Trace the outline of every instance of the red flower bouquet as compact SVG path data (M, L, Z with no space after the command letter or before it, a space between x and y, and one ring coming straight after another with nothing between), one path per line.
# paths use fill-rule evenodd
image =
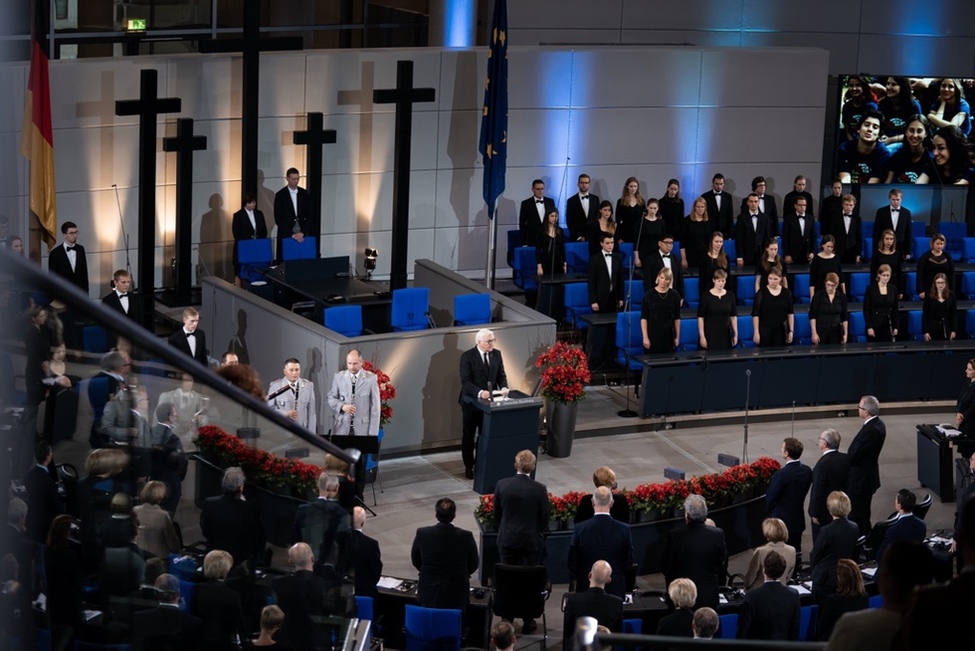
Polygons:
M364 370L369 371L376 374L379 389L381 405L380 408L380 427L383 428L392 419L393 411L390 405L390 401L396 397L396 389L392 384L388 375L370 362L364 361L362 366Z
M587 358L581 347L567 344L559 341L536 359L535 366L542 369L541 378L541 394L548 400L564 403L572 403L585 399L585 387L591 379Z

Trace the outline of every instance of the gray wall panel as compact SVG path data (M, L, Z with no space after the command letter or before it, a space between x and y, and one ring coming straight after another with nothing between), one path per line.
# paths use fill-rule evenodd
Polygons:
M809 128L790 128L787 123L780 131L770 127L783 117L783 110L772 108L751 107L747 108L718 108L701 110L701 124L698 134L698 160L716 162L753 162L786 163L790 161L818 161L822 145L822 126L815 128L816 124L822 125L825 115L824 108L795 109L789 113L797 125L809 125ZM760 151L754 144L760 141L764 142Z
M964 77L972 77L972 63L975 59L975 38L969 36L961 37L939 36L911 36L863 35L860 44L860 53L857 70L888 74L890 70L900 70L919 76L929 76L938 75Z
M640 28L658 30L663 28L681 30L692 30L704 28L715 31L740 29L742 6L742 0L688 0L681 2L653 2L624 0L622 12L622 25L629 29Z
M810 83L810 80L823 79L827 76L827 62L822 50L782 49L776 51L776 57L768 57L768 50L747 49L729 50L707 50L703 51L700 90L700 103L705 106L742 106L808 107L822 104L825 98L825 85L821 83Z
M542 25L553 28L566 27L576 27L582 24L590 26L595 29L604 28L619 28L622 9L626 4L624 0L601 0L596 6L589 0L561 0L557 8L544 2L513 2L508 4L508 14L509 28L515 25Z

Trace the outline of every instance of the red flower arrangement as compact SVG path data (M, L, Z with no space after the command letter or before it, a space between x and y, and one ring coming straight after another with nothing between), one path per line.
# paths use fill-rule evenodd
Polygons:
M223 468L238 466L242 468L249 482L271 488L290 488L294 495L304 497L317 494L317 479L323 471L321 467L294 459L288 459L277 456L263 450L251 448L239 438L229 434L218 427L210 425L199 428L194 441L200 453L210 461Z
M542 368L541 381L542 379L541 392L546 399L564 403L572 403L585 399L585 387L591 379L587 358L581 347L567 344L559 341L538 357L535 363L536 368Z
M396 389L392 384L388 375L370 362L364 361L362 367L365 370L376 374L379 389L381 405L380 408L380 427L383 428L392 418L393 412L390 401L396 397Z
M476 521L485 525L496 525L494 511L494 501L493 494L488 494L480 496L479 504L475 509L474 514Z

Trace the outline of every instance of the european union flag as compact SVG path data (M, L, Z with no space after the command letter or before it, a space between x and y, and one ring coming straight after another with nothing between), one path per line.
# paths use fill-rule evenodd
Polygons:
M492 23L491 38L484 98L479 150L483 157L483 196L488 208L488 217L492 219L496 200L505 188L508 104L507 22L506 7L506 0L495 0L495 9Z

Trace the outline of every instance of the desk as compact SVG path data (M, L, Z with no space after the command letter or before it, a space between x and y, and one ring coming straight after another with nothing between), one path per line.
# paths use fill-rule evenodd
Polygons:
M594 371L602 368L608 364L613 365L616 357L615 332L617 317L617 313L592 313L578 316L579 320L587 325L587 337L586 350L590 370Z
M570 283L586 281L586 275L579 273L566 273L564 274L548 274L537 277L536 281L539 286L538 294L535 306L536 311L548 316L557 322L563 322L565 318L565 285Z
M953 474L953 448L952 441L939 431L934 424L917 424L917 476L919 482L940 497L941 502L952 502L955 498L955 490Z
M418 605L416 579L401 579L405 584L399 589L379 588L379 594L375 604L375 612L382 615L382 635L373 633L384 640L385 648L405 649L405 608L407 604ZM480 597L472 588L469 603L464 614L464 625L468 631L464 646L487 649L490 638L490 628L493 615L493 592L487 588Z

